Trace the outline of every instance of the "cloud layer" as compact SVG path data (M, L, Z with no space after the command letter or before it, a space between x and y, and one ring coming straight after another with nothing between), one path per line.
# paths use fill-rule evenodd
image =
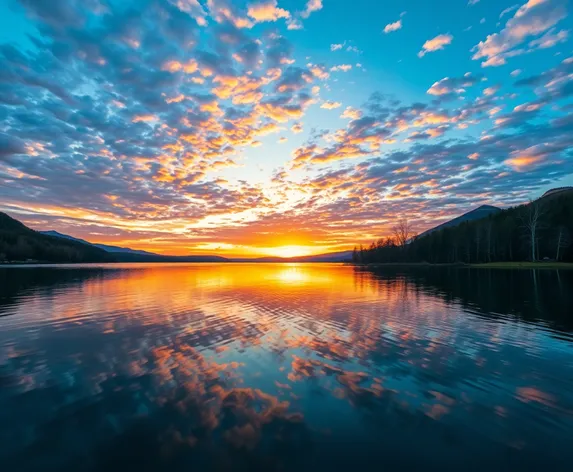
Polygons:
M446 60L452 71L437 69L432 61L445 57L466 39L450 24L425 31L416 32L387 15L385 33L401 29L400 33L380 36L380 22L371 27L380 40L416 35L409 47L386 46L385 54L402 54L393 73L398 78L403 64L425 71L400 85L412 89L398 97L379 79L392 63L380 63L380 46L341 36L320 38L308 49L308 31L331 6L318 0L300 2L298 8L280 0L244 1L151 0L125 2L64 0L50 5L40 0L20 0L21 14L33 29L27 44L10 41L0 45L0 210L10 212L38 229L56 229L97 242L118 243L165 253L215 252L240 254L280 245L301 245L323 250L341 250L385 234L397 215L409 215L419 232L441 219L483 203L512 204L525 200L536 190L571 174L573 62L565 53L570 50L569 33L560 26L567 14L566 4L557 0L532 0L501 15L508 21L479 42L466 45L462 63L476 66L467 72ZM537 54L543 54L547 65L540 68ZM407 13L413 24L416 12Z

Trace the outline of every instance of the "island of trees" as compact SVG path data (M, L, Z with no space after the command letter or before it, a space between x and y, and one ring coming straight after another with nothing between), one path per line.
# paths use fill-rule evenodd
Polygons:
M500 262L542 261L573 262L573 191L549 192L542 198L524 205L492 213L485 217L474 221L465 221L453 226L427 232L420 236L415 235L410 224L406 218L400 220L393 228L393 235L374 242L368 247L356 247L353 254L353 262L362 264L383 263L420 263L445 264L457 263L474 264Z

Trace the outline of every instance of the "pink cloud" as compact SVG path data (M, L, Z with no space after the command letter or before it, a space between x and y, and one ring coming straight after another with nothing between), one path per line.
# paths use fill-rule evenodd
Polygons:
M561 0L530 0L518 9L513 17L508 20L504 28L499 32L487 36L486 40L480 42L472 49L476 53L471 57L475 60L483 60L482 67L497 66L505 64L508 58L528 52L528 49L517 49L524 43L528 37L537 36L545 32L566 17L566 10ZM529 48L537 48L550 47L566 39L567 32L561 32L556 35L529 44Z
M423 44L422 49L418 54L418 57L423 57L425 54L439 50L441 50L452 42L453 36L449 34L441 34L429 40L428 40Z
M301 13L301 17L306 19L307 18L314 12L321 10L323 7L322 0L309 0L306 5L306 6L305 10Z
M265 1L248 5L248 16L255 20L257 22L274 22L281 18L290 19L290 13L286 10L278 7L277 0L265 0Z
M402 28L402 21L400 18L398 21L391 23L387 24L382 31L386 34L396 31Z

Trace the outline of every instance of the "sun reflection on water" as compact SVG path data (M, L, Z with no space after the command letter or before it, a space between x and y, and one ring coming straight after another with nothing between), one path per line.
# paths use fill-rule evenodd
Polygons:
M197 453L213 466L224 467L221 461L265 461L269 458L303 471L304 460L294 467L288 457L304 457L308 447L325 462L339 455L328 445L351 438L364 454L391 459L414 439L421 448L431 444L438 463L459 465L458 458L480 446L485 461L506 457L507 451L520 451L525 462L551 448L553 465L571 456L565 442L573 428L573 368L568 361L568 334L560 331L558 340L545 323L540 330L502 313L502 308L478 311L476 302L466 303L430 280L401 274L379 275L340 264L285 264L118 265L111 268L45 269L0 273L0 340L0 386L0 409L13 427L0 451L0 458L9 457L13 464L36 460L27 451L45 446L44 421L51 421L53 436L100 437L82 444L87 461L99 456L113 471L115 457L133 449L135 462L148 454L164 468L179 454L192 463ZM64 464L72 446L64 444L43 449L47 463ZM482 295L480 279L473 275L467 277L467 287ZM465 438L454 449L439 431ZM131 435L143 434L147 453ZM466 272L455 272L456 284L465 283ZM89 412L86 405L97 405L98 415ZM414 455L406 465L420 466ZM523 308L512 304L511 315ZM99 449L108 440L110 449ZM459 426L472 424L472 431ZM110 434L106 421L114 425Z

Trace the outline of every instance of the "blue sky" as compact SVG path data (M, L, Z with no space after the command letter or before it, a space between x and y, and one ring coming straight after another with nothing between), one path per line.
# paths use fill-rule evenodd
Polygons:
M419 1L383 2L364 0L82 0L10 0L0 5L0 184L1 209L40 229L56 229L96 242L119 243L166 253L217 252L232 254L305 253L344 249L385 235L398 216L408 216L418 231L484 203L508 206L527 201L551 187L573 184L572 149L573 70L570 5L566 0L492 1Z

